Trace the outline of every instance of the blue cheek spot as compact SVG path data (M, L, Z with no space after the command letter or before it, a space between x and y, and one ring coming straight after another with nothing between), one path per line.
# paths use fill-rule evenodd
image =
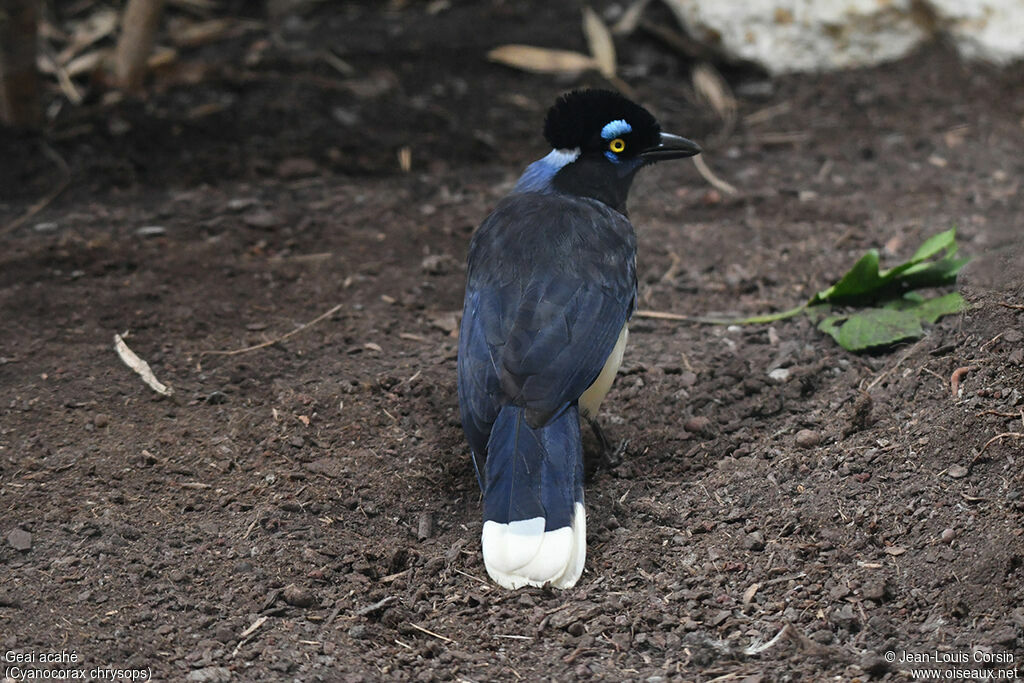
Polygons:
M608 123L601 129L601 137L606 140L610 140L616 137L632 132L632 126L623 119L618 119Z
M620 163L618 156L614 153L610 151L606 151L604 154L610 161L616 164Z

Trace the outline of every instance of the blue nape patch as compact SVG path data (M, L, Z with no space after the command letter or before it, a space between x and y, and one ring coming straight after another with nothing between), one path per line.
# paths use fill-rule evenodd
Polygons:
M617 119L606 124L601 131L601 137L606 140L610 140L614 138L632 131L631 125L622 119Z
M579 149L567 150L560 150L556 149L543 158L530 164L517 182L513 192L550 192L552 180L557 172L566 165L576 160L580 153Z

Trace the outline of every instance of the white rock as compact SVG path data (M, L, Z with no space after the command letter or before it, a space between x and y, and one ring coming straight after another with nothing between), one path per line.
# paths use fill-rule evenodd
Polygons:
M954 41L961 56L973 59L980 59L1000 64L1006 64L1024 56L1024 4L1018 0L928 0L928 4L932 6L944 30Z
M804 71L822 71L872 65L899 58L923 42L942 34L950 36L963 56L1002 64L1024 56L1024 3L1019 0L749 0L743 3L714 0L666 0L688 31L698 39L717 46L733 57L758 63L773 74Z

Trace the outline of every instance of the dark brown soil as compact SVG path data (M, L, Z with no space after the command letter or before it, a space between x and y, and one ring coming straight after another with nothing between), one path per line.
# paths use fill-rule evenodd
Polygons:
M149 669L162 680L738 680L908 680L910 664L886 662L885 653L1010 653L1012 663L952 665L1024 672L1024 350L1020 183L1024 173L1024 70L964 65L940 46L880 69L767 81L751 72L727 73L739 96L739 125L727 138L688 88L688 64L641 33L619 41L627 78L668 129L703 141L709 165L741 191L723 198L687 163L658 167L640 178L630 206L639 234L642 308L689 314L754 314L791 307L827 285L870 246L894 263L929 235L956 225L970 264L961 280L972 309L934 325L920 342L867 356L845 353L804 318L741 329L634 319L626 362L600 418L623 456L590 480L588 569L575 589L503 591L489 583L480 561L480 497L456 413L454 336L468 236L529 161L547 152L538 132L545 108L571 82L515 72L485 61L486 49L508 41L584 49L576 6L490 1L463 3L311 3L231 40L181 53L184 62L206 65L198 84L172 72L152 83L148 100L106 104L97 91L79 109L64 104L44 141L7 135L0 142L0 226L8 225L61 181L55 155L69 163L71 185L58 199L0 239L0 651L77 651L76 668ZM177 394L171 401L155 395L114 354L113 335L128 330L127 342ZM334 314L281 342L237 355L203 354L277 338L336 306ZM354 69L342 76L318 56L330 47ZM396 153L411 148L412 172L400 172Z

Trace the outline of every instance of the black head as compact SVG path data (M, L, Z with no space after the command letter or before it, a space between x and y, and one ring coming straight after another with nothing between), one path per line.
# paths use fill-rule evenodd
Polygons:
M578 157L560 169L553 179L554 186L561 191L599 199L620 210L624 210L626 196L635 173L646 164L668 159L691 156L700 152L699 146L684 138L664 133L655 117L641 106L615 92L593 89L572 91L560 97L547 113L543 134L554 149L578 151Z
M621 95L612 91L591 89L573 91L560 97L548 112L545 122L544 135L554 149L579 149L582 154L602 154L609 152L623 158L635 156L645 149L657 146L660 141L661 128L654 116L644 108ZM623 145L612 145L612 140L620 139Z

